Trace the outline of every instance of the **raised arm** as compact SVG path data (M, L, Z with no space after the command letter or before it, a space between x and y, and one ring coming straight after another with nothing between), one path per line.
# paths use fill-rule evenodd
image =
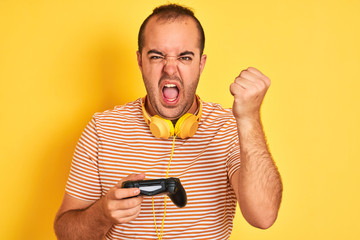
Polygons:
M254 68L249 68L241 72L229 88L234 97L233 112L236 119L239 139L241 166L234 174L230 181L233 187L242 213L245 219L252 225L259 228L266 229L273 225L277 217L282 197L282 184L279 172L273 160L268 148L262 126L260 116L260 108L264 97L270 85L270 79Z

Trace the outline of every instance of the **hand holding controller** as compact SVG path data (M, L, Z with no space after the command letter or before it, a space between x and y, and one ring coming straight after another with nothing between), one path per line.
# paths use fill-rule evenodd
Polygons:
M128 181L122 182L122 188L140 188L140 195L151 196L157 195L163 193L167 194L175 205L180 208L184 207L187 203L187 197L186 192L181 183L179 178L170 178L166 178L150 180Z

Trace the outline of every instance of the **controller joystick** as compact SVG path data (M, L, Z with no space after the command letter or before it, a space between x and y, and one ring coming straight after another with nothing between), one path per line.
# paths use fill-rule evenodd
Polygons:
M179 178L175 178L171 177L172 178L165 178L149 180L130 181L126 181L122 183L122 188L140 188L140 195L151 196L162 194L167 194L172 201L177 207L181 208L186 206L187 202L187 197L186 192L181 183Z

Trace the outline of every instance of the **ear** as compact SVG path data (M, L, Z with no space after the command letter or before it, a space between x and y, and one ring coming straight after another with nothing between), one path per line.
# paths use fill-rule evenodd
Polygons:
M208 55L204 54L201 56L200 63L200 74L201 74L205 66L206 60L207 60L207 56Z
M142 71L142 57L140 52L139 51L135 52L137 53L137 59L138 65L141 71Z

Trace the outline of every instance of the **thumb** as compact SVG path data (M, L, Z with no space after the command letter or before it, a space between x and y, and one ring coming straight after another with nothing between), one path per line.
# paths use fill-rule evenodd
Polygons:
M135 173L131 174L126 177L122 179L118 182L117 187L121 187L122 183L126 181L134 181L143 180L145 178L145 174L146 173L142 172L137 174Z

